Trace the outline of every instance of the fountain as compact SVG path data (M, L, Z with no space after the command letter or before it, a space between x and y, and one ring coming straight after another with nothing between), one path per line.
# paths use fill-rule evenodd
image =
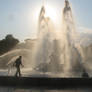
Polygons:
M80 54L78 49L75 45L76 39L76 33L75 24L73 19L72 10L68 0L65 0L65 6L63 10L63 27L61 31L61 38L59 42L55 37L53 28L51 26L51 21L49 17L45 17L45 8L43 5L40 12L39 20L38 25L39 23L38 30L38 38L34 53L34 61L32 66L34 66L35 72L36 74L38 70L39 71L38 73L42 72L44 74L50 72L51 74L49 77L68 77L80 77L82 72L84 71L83 77L84 76L88 76L88 75L85 71L82 64L82 59L81 54ZM23 51L17 50L19 51L15 51L7 53L4 55L0 57L0 60L9 57L9 60L13 57L21 54L22 55L27 59L28 57L25 55L27 54L31 53L30 52L26 50L21 50ZM18 92L22 91L24 92L24 89L18 89L8 87L4 88L0 87L0 91L6 92L8 91L13 92ZM45 90L32 90L31 89L27 90L25 89L27 92L34 91L45 91ZM58 92L57 90L46 90L47 92L53 91ZM67 91L72 92L72 90L66 90L64 89L63 91L65 92ZM53 75L54 72L55 75ZM57 74L58 72L59 74L59 75ZM61 91L62 91L62 90L58 90ZM75 91L74 89L73 91ZM77 90L78 92L78 89ZM80 89L79 90L80 92Z
M37 69L41 72L45 73L46 72L56 73L56 72L60 73L64 73L63 75L66 77L79 76L79 75L82 71L83 70L82 67L82 59L77 47L75 45L77 35L76 37L76 33L77 34L75 27L75 24L73 19L72 10L68 0L65 0L65 6L63 10L63 25L62 25L63 27L61 31L61 39L60 43L55 37L54 32L56 30L52 30L52 28L50 28L50 19L49 17L45 17L45 8L43 5L40 12L39 20L39 24L38 39L36 52L35 59L35 66L37 66ZM62 46L59 45L62 44ZM63 64L60 63L63 62Z
M46 66L47 68L47 66L49 62L49 56L51 55L52 51L52 47L53 37L53 33L51 28L50 27L51 23L50 25L50 21L51 21L49 17L45 17L45 8L43 5L40 12L39 21L39 27L38 36L36 53L35 60L35 65L38 66L40 67L38 68L42 68L41 71L47 70L46 71L48 70L46 69L45 68ZM41 67L41 65L44 66L44 68Z
M31 71L31 76L33 72L37 74L37 72L40 73L46 74L47 72L47 76L50 72L50 76L56 77L54 76L61 77L79 77L81 73L83 70L82 59L78 49L75 45L77 36L75 35L77 34L73 17L72 12L72 10L70 4L68 0L65 0L65 4L64 8L62 12L63 16L62 18L63 22L60 37L62 39L58 40L56 37L54 27L51 19L50 18L45 16L46 12L45 10L45 6L42 6L41 9L39 16L38 25L38 31L37 38L38 36L37 42L35 48L35 50L31 52L28 50L24 50L26 53L24 52L25 54L22 53L24 51L22 50L12 52L9 56L8 52L7 55L3 57L4 59L8 55L10 61L15 55L15 54L12 54L16 52L16 57L18 54L19 56L19 52L21 53L23 54L24 60L26 66L30 67L30 63L31 65L31 69L34 71ZM0 59L2 62L2 55ZM30 75L29 73L28 75Z
M76 35L77 33L75 28L75 24L73 19L72 10L68 0L65 0L65 6L63 10L63 28L61 34L62 32L63 38L61 42L63 42L64 46L62 47L64 48L62 53L60 54L63 54L63 60L61 57L61 59L64 63L64 70L65 76L71 77L75 75L75 76L79 76L79 73L83 72L82 71L82 67L83 69L82 64L82 60L81 55L78 50L78 49L75 45L77 35Z

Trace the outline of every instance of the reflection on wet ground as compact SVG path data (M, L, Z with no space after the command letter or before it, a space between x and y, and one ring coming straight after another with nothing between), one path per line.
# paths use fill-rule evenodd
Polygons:
M5 87L0 87L0 92L92 92L92 88L78 88L66 89L62 89L58 90L57 88L57 90L53 90L52 88L52 90L40 89L41 88L37 89L21 89L17 88Z

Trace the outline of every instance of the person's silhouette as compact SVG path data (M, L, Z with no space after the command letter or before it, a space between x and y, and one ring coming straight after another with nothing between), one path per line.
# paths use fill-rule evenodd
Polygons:
M16 72L15 76L18 77L18 74L20 78L21 76L20 66L24 67L22 63L22 56L19 56L19 59L18 57L14 63L14 65L16 68L17 69Z

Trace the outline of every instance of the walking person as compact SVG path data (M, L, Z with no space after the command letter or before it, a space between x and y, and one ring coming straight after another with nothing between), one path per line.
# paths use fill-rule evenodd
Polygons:
M18 77L18 76L21 77L21 72L20 68L21 66L24 67L24 65L22 63L22 56L19 56L19 58L17 58L13 65L14 67L15 65L16 70L16 72L15 76Z

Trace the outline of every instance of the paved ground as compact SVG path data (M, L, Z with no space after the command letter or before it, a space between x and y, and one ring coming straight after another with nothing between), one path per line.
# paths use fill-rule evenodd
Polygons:
M4 87L0 87L0 92L92 92L92 89L88 88L80 89L77 88L76 90L76 88L70 89L56 90L52 90L38 89L20 89L14 88Z

